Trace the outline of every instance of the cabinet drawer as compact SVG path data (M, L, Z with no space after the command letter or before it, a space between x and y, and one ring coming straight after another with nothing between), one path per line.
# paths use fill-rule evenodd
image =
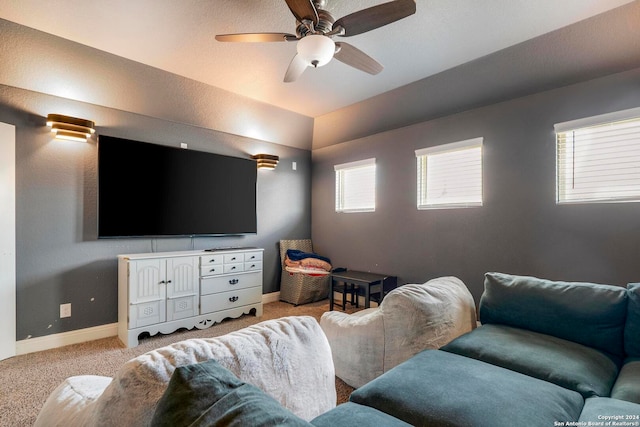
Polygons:
M165 300L158 300L144 303L130 305L129 310L129 329L133 329L166 321L166 311Z
M225 264L230 263L240 263L244 261L244 253L234 253L230 254L224 254L224 262Z
M244 255L244 262L261 261L262 259L262 255L263 255L262 251L256 251L252 252L246 252Z
M223 292L231 290L248 288L249 287L261 287L262 281L262 275L259 271L258 272L250 273L234 275L226 275L224 276L201 278L201 294L204 295Z
M169 299L167 299L167 321L177 320L198 315L197 306L198 308L198 296L196 295L191 296Z
M223 267L223 270L225 274L229 273L233 273L240 272L244 271L244 263L225 263Z
M211 265L201 266L200 270L201 276L207 276L223 274L224 273L223 264L217 264L215 265Z
M214 265L218 265L223 263L223 255L219 254L210 254L212 255L201 256L200 259L200 265L203 266Z
M262 290L260 286L249 288L201 296L201 313L203 314L242 306L251 304L260 303L262 296Z
M244 265L244 271L253 271L262 270L262 261L255 261L253 262L245 262Z

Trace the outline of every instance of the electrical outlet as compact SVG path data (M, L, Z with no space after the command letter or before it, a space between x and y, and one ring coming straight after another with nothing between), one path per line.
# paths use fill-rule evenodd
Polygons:
M61 304L60 307L60 318L64 318L71 317L71 303L67 303L65 304Z

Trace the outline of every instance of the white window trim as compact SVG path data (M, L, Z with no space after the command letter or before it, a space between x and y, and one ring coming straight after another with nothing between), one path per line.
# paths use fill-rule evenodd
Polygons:
M375 165L375 158L369 158L371 159L367 159L356 161L350 162L337 165L334 166L334 170L337 171L346 169L350 169L363 166Z
M419 166L422 157L434 154L439 154L475 148L480 148L481 152L481 163L482 157L483 137L478 137L461 141L415 150L415 154ZM421 182L423 181L420 175L420 169L418 166L417 184L417 210L445 209L458 208L467 208L480 207L484 204L482 199L478 202L453 203L433 204L429 204L423 203L426 196L426 187L422 188ZM484 192L481 188L481 194Z
M426 155L437 153L441 153L450 152L471 148L475 146L481 147L483 142L483 137L479 137L456 142L415 150L416 157L420 157Z
M576 130L587 127L595 126L620 121L632 119L640 117L640 107L630 109L584 118L558 123L554 125L555 134L559 133Z
M367 159L356 161L335 165L334 168L335 172L339 172L345 170L367 167L376 165L376 159L374 158ZM376 195L374 189L374 204L373 208L359 208L353 209L343 208L339 207L339 192L338 188L339 184L338 178L336 173L336 192L335 196L336 198L335 209L336 213L352 213L371 212L375 212L375 203Z

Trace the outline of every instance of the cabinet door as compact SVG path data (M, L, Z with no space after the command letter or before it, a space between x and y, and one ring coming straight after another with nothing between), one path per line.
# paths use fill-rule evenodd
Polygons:
M199 266L197 257L179 257L175 258L170 258L166 259L167 298L177 298L187 296L198 295L199 291Z
M165 263L165 259L150 259L146 260L135 260L129 262L129 300L130 304L144 303L153 301L164 300L166 296L166 284Z

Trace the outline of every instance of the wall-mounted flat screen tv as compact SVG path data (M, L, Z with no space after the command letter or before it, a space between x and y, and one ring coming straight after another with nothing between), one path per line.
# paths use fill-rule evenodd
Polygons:
M257 233L256 208L256 186L257 170L255 161L251 160L100 135L98 145L98 238L220 235Z

